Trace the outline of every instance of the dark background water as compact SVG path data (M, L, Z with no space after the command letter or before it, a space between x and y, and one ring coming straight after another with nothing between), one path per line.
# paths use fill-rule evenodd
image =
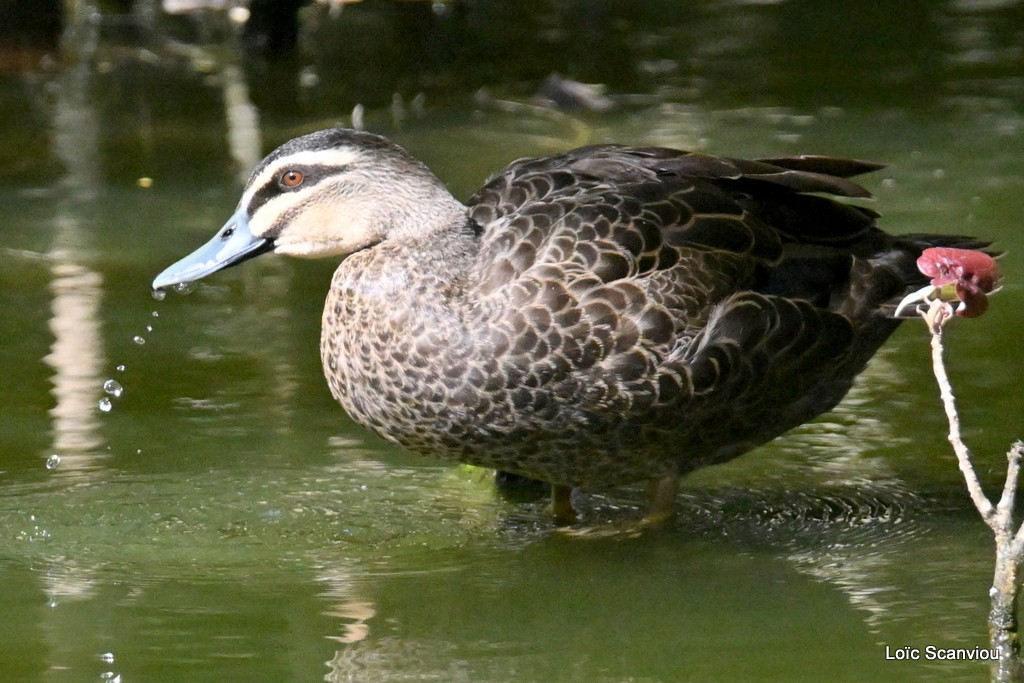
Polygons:
M357 119L421 157L462 197L510 160L600 141L658 144L745 156L820 153L885 161L890 167L866 179L889 231L971 233L998 240L1007 283L987 315L950 331L950 362L968 436L988 490L999 490L1008 444L1023 435L1020 256L1024 242L1024 5L1001 0L877 4L854 2L369 2L304 8L294 51L251 29L243 39L224 13L173 15L147 2L69 5L56 33L28 22L0 30L0 306L0 679L15 681L345 681L979 680L988 675L984 663L885 661L886 646L984 647L992 542L966 496L947 443L922 324L904 325L837 410L731 464L686 479L674 528L636 538L570 539L550 527L540 502L512 503L495 495L488 472L410 457L354 426L329 397L318 364L319 314L333 264L263 259L204 282L190 296L153 300L147 286L155 273L213 234L238 201L239 179L267 150L295 134ZM588 524L639 516L639 491L584 491L576 498ZM551 75L604 86L575 100ZM120 397L103 392L107 379L124 387Z

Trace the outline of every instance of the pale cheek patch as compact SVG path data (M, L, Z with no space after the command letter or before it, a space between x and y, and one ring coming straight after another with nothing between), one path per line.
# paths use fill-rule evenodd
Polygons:
M298 257L315 258L348 254L380 241L381 237L365 211L350 210L345 205L335 206L311 205L300 210L275 240L275 252Z
M272 196L257 207L248 223L254 236L272 239L277 253L307 258L345 255L379 242L381 235L367 202L353 200L349 195L357 191L359 176L343 173L336 177L326 177L315 183ZM355 164L363 158L362 154L348 149L299 152L274 161L254 177L242 198L242 206L250 204L262 189L277 183L279 176L290 168L302 165L341 168Z

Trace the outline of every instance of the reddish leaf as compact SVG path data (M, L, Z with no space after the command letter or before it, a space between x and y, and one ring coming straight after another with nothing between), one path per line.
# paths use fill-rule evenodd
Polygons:
M964 304L957 308L957 315L964 317L975 317L980 315L987 309L988 303L986 295L996 288L999 276L997 263L992 257L981 251L941 247L925 249L917 261L918 268L922 273L931 278L931 284L936 287L955 285L956 297Z

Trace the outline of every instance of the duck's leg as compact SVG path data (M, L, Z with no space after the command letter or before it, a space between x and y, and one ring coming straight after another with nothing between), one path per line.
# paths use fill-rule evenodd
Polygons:
M679 485L679 475L672 474L657 478L653 478L648 481L647 492L649 507L647 515L640 520L605 526L582 528L577 527L560 530L566 535L576 538L606 538L610 537L629 538L637 537L648 531L670 527L675 517L675 506ZM573 513L569 500L570 487L552 486L553 498L552 509L556 511L561 507ZM559 523L568 524L574 521L574 516L563 520Z
M574 523L578 519L571 503L571 496L572 486L553 484L551 486L551 511L556 524L561 525L569 525Z
M679 475L671 474L663 477L650 479L647 488L647 495L649 506L648 513L639 524L644 528L669 526L675 517L675 507L679 486Z

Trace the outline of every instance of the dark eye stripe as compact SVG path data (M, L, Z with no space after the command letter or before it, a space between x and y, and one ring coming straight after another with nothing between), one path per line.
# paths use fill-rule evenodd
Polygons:
M248 206L248 216L252 217L257 210L271 199L286 192L292 191L292 188L282 188L279 182L281 174L290 170L300 171L304 177L303 182L293 190L307 189L345 170L347 165L311 165L299 164L290 166L281 165L280 172L267 179L261 187L253 194Z
M266 232L265 237L272 239L276 239L287 225L291 223L303 210L310 201L303 201L291 206L280 215Z

